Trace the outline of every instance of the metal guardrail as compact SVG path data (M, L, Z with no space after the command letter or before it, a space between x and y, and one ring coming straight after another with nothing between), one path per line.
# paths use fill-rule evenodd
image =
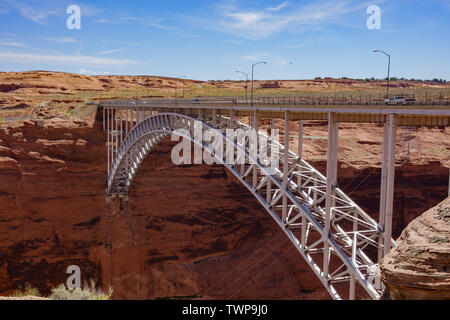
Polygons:
M187 98L160 98L150 99L128 100L106 100L100 101L99 105L106 104L110 105L121 104L125 102L133 104L133 102L141 104L162 105L191 105L214 104L254 105L310 105L331 106L335 105L348 106L393 106L397 105L404 106L450 106L450 100L446 99L437 100L417 99L413 102L397 104L386 103L384 99L367 97L351 97L309 96L257 96L252 100L241 96L223 97L202 97L186 99Z

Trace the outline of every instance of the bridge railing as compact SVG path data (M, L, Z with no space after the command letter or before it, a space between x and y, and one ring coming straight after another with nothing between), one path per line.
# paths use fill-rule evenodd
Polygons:
M128 105L158 105L162 106L167 105L192 105L213 104L242 105L336 105L375 106L391 106L396 104L386 104L384 97L376 96L364 96L326 95L322 96L312 95L297 95L275 96L263 96L257 95L253 99L240 96L207 97L185 98L162 98L131 100L114 100L100 101L100 105L122 105L125 103ZM401 103L398 105L423 106L450 106L450 99L442 97L438 99L430 99L426 97L421 97L409 102Z

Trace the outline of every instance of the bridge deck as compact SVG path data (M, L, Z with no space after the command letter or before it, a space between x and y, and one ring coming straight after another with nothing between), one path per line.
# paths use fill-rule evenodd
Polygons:
M197 101L168 99L162 100L123 100L103 101L99 104L104 108L123 109L150 108L155 111L163 112L172 111L176 109L189 113L199 109L211 114L215 109L218 114L228 115L231 109L235 112L236 116L252 116L256 109L261 118L278 118L283 119L286 111L290 113L291 120L328 120L328 113L334 113L337 122L358 123L384 123L387 116L392 114L396 115L397 126L450 126L450 107L447 103L443 105L395 105L373 104L369 105L357 104L337 104L333 103L313 104L292 104L288 100L283 103L273 104L269 101L255 101L253 105L244 101L202 100Z

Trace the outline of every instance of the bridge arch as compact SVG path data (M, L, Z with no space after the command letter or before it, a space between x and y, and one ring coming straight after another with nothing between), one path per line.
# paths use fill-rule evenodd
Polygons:
M370 297L376 299L380 298L381 288L377 287L376 265L369 256L373 255L373 250L367 250L371 245L380 251L376 240L381 232L375 222L340 190L336 188L336 195L333 199L333 219L331 225L332 232L325 238L325 213L324 209L326 178L305 161L289 151L288 163L280 157L281 164L288 166L288 182L284 184L284 172L277 169L273 172L269 172L265 165L258 158L252 158L247 146L230 140L223 131L227 126L218 128L212 124L217 120L204 118L202 122L202 130L212 130L234 145L236 151L244 152L248 162L244 165L233 165L225 163L222 157L217 157L209 146L196 140L194 134L187 135L177 131L176 134L202 147L224 166L251 192L262 206L272 217L299 252L334 299L348 298L354 296L356 283L365 290ZM154 147L178 129L185 129L192 133L194 123L200 119L174 112L164 112L151 115L136 124L120 143L113 159L107 181L107 197L127 196L129 188L142 162ZM230 127L250 128L244 124L231 118L219 116ZM328 265L323 264L326 244L329 249ZM349 225L359 224L358 234L351 231ZM279 149L284 152L284 146L274 141L270 142L278 144ZM258 132L259 137L269 138Z

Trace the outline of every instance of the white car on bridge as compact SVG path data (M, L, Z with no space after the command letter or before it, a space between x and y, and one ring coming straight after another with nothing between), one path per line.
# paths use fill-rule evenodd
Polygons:
M400 96L395 96L393 97L385 100L385 102L386 104L401 105L413 104L416 100L413 98L407 98Z

